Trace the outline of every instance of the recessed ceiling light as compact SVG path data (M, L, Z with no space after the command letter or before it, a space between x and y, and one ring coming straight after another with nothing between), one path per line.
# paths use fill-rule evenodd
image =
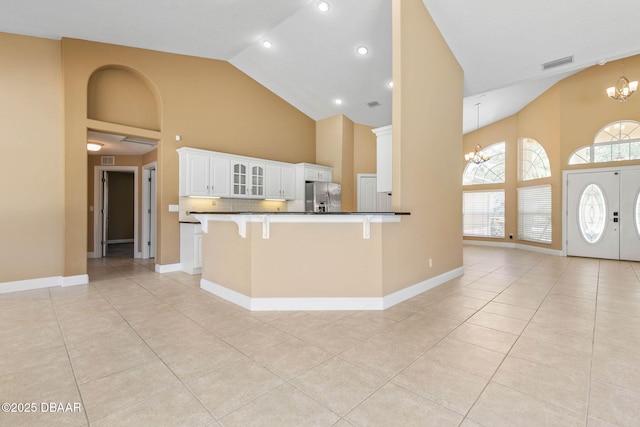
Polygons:
M394 85L392 80L388 82L387 81L387 85L389 88L393 88L393 84Z
M269 48L273 47L273 43L272 42L268 40L264 40L263 43L262 43L265 48Z
M316 6L319 11L325 13L329 11L330 10L330 6L329 2L325 1L321 1L317 2Z
M357 50L357 53L361 55L365 55L368 54L369 51L367 47L363 46L359 46L356 50Z
M340 105L343 104L343 100L341 99L335 99L335 101L334 101L336 105Z

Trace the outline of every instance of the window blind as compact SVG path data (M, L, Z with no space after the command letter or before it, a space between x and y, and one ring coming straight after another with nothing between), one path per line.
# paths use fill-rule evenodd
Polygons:
M551 185L538 186L518 188L518 239L546 243L551 243L552 239L552 196Z
M471 191L463 192L463 235L466 236L499 238L504 237L504 206L505 194L503 189L496 191Z

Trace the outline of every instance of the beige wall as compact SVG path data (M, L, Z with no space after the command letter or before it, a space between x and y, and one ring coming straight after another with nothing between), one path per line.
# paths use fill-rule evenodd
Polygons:
M462 266L461 206L461 181L459 172L450 166L457 163L462 152L462 117L463 73L421 0L393 0L393 137L393 209L412 213L398 224L383 224L383 272L384 294L386 295ZM434 261L431 269L428 264L429 257Z
M576 149L593 143L595 135L607 124L620 120L631 120L640 121L640 98L633 96L623 103L612 101L606 96L605 89L615 84L622 70L622 61L614 61L602 66L594 66L561 81L545 92L515 115L464 136L462 153L472 151L478 142L484 147L500 141L506 141L506 181L504 185L483 185L465 186L463 190L471 190L505 188L505 239L487 239L466 237L465 240L481 240L515 242L522 244L557 250L562 250L562 174L564 170L635 165L640 164L640 160L568 166L569 157ZM517 187L551 184L553 209L552 218L552 244L517 241ZM525 137L533 138L545 148L550 161L552 177L524 182L518 182L517 166L518 160L518 140ZM640 78L640 55L624 59L625 74L632 79ZM460 154L461 176L466 165ZM509 233L514 234L514 240L509 240Z
M66 222L76 224L76 229L66 231L65 275L83 274L86 270L87 217L84 212L88 201L76 194L87 194L87 178L85 138L87 128L104 131L158 139L158 245L156 262L160 264L179 263L179 230L177 213L168 213L168 204L178 204L178 157L175 148L187 146L288 162L315 162L315 122L231 65L225 62L63 38L62 45L65 97L66 163L65 175L66 189ZM133 71L147 82L159 103L160 132L129 125L133 122L115 124L88 118L87 89L89 80L93 73L106 67L121 68ZM107 105L92 105L93 110L102 112L102 117L116 117L110 111L117 109L120 97L97 100ZM118 85L118 79L110 77L104 85ZM175 142L175 135L181 135L181 142Z
M295 297L299 298L320 297L382 297L381 268L381 224L371 224L371 239L362 239L362 224L271 223L269 239L262 239L262 223L248 223L246 239L238 235L238 226L231 222L210 221L208 227L210 232L203 234L203 252L206 257L203 262L202 278L253 298Z
M355 123L354 126L354 149L353 178L354 182L353 201L354 210L357 209L358 203L357 187L358 183L357 174L376 174L377 170L376 157L376 148L377 140L375 135L372 131L373 127Z
M64 147L62 131L62 79L60 65L60 45L57 41L0 33L0 123L2 131L2 154L0 158L0 261L0 283L30 279L61 276L64 250L64 157Z
M316 161L320 164L333 167L333 181L342 184L342 211L355 211L357 207L357 173L376 173L376 138L372 131L373 127L354 123L344 115L337 115L326 119L318 121L316 125Z

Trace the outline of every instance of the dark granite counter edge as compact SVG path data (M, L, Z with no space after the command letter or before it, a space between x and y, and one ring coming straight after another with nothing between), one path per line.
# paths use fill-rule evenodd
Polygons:
M387 216L398 215L410 215L410 212L328 212L324 213L306 212L293 212L289 211L273 212L240 211L226 212L222 211L206 212L195 212L188 211L186 215L199 214L230 215L316 215L320 216L333 215L383 215Z

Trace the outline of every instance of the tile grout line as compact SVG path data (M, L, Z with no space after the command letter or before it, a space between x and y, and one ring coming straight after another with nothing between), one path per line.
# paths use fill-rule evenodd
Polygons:
M96 287L97 290L104 299L123 320L127 325L144 343L153 353L158 359L175 377L183 386L200 404L215 421L219 421L200 400L175 372L169 367L165 361L155 350L138 332L131 324L112 303L109 299L105 297L98 287ZM139 401L122 407L115 411L100 418L103 419L113 414L132 407L136 405L150 400L160 394L170 389L171 387L167 386L162 388L157 392ZM136 285L144 289L160 300L162 299L149 291L143 286L137 283L132 278L136 276L127 276L130 281ZM186 317L183 313L172 307L171 308ZM104 378L116 373L114 373L103 377ZM172 280L178 282L177 280L170 278Z
M60 319L57 307L54 301L53 296L51 293L51 288L48 288L49 297L54 310L56 316L56 320L63 342L67 356L67 359L73 375L74 381L78 395L80 399L84 414L85 419L87 423L87 426L90 426L88 415L82 394L80 390L75 369L73 365L67 344L67 340L65 336L64 331L60 323Z
M506 359L510 354L513 348L521 338L523 333L532 321L542 305L558 282L557 279L552 287L551 286L546 294L525 326L518 335L518 337L511 346L498 366L493 373L490 378L469 408L460 425L468 418L473 421L478 422L468 417L470 413L497 373L500 369ZM562 407L555 404L520 391L504 385L500 384L502 386L536 399L538 399L555 406ZM521 277L528 273L545 260L541 259L528 270L518 277ZM496 297L513 285L514 282L497 295ZM568 264L562 268L563 273L567 268ZM562 408L565 409L569 408Z

